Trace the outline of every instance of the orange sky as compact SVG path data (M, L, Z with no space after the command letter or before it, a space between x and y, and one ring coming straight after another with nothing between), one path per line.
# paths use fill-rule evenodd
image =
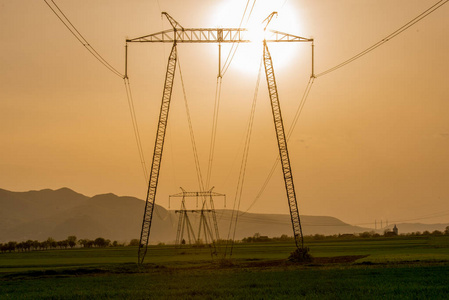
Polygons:
M449 88L449 59L449 5L445 5L408 30L362 58L336 71L317 78L289 144L289 148L300 210L304 215L331 215L353 224L374 223L374 219L395 222L410 220L426 223L449 222L449 171ZM146 189L133 133L123 81L98 63L68 31L43 1L16 1L0 0L1 67L0 82L0 188L16 191L35 189L68 187L89 196L108 192L145 198ZM315 39L316 74L325 71L377 42L434 4L436 0L298 1L260 1L256 3L258 18L265 17L275 9L279 11L279 18L273 21L273 29ZM82 34L103 57L120 71L124 69L124 40L171 28L168 22L160 17L160 11L166 11L185 27L236 27L247 1L174 1L59 0L55 1ZM217 192L226 193L229 208L234 199L244 136L257 76L257 60L254 68L244 65L254 51L241 46L224 78L212 182ZM150 164L167 60L171 44L131 44L129 50L129 73L146 161ZM206 170L217 70L217 46L184 44L178 48L203 174ZM180 186L192 191L198 190L180 80L177 72L156 204L168 207L168 195L178 193ZM265 80L262 76L241 209L246 210L260 189L277 155L277 149ZM288 129L310 76L310 44L305 44L270 45L285 125ZM289 213L279 166L266 190L252 208L252 212ZM228 2L235 4L234 12L227 6Z

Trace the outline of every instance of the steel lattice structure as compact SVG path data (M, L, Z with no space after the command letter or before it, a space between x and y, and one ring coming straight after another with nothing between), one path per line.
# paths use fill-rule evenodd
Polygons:
M177 58L176 44L181 43L234 43L249 43L248 30L243 28L184 28L168 14L164 13L173 28L168 30L132 39L127 39L126 42L153 43L174 43L168 61L165 82L154 150L142 227L138 257L138 263L142 264L147 251L155 200L167 123ZM296 247L303 247L303 240L300 219L287 145L282 118L271 56L268 50L267 42L312 42L314 40L277 31L269 30L265 26L264 44L264 63L278 145L290 211ZM214 221L216 223L215 211L211 200L211 205ZM274 13L267 18L269 23ZM219 229L215 228L217 238ZM312 75L313 73L313 61L312 63Z
M210 237L212 246L215 248L214 239L219 240L218 224L217 223L215 211L213 204L213 197L224 197L226 200L226 195L218 193L212 191L213 188L207 191L193 192L186 191L181 188L182 192L177 194L170 195L169 198L176 197L181 197L181 209L174 212L179 214L178 227L176 240L175 244L179 246L180 245L184 235L184 231L187 231L189 242L191 244L192 236L195 243L199 243L201 238L201 230L203 229L206 244L208 244L208 237ZM200 219L198 233L196 237L189 218L188 213L200 213ZM198 206L198 198L201 198L201 209L187 209L185 203L186 198L197 198L197 208ZM206 217L206 213L212 213L214 234L209 225ZM210 209L206 208L207 201L211 205Z
M176 41L178 43L250 43L251 41L248 37L248 30L244 28L185 28L181 29L172 29L132 39L128 39L127 42L140 42L157 43L161 42L166 43L172 43ZM267 30L265 34L265 40L268 42L309 42L313 40L273 30Z
M165 137L168 119L171 98L177 59L177 52L176 43L174 43L168 61L164 89L156 137L150 174L144 214L140 239L138 255L138 261L141 265L146 255L154 208L154 205L158 182L162 156Z
M273 117L277 139L280 158L288 201L294 235L295 243L297 247L303 247L303 239L302 230L294 185L293 176L290 161L285 133L281 111L273 66L271 56L265 40L263 44L264 48L263 54L265 70Z

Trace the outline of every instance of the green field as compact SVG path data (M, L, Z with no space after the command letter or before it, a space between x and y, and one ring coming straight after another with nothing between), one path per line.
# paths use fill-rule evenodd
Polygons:
M212 259L209 248L195 249L176 249L172 246L150 246L143 269L137 266L137 249L133 247L119 247L115 248L55 250L0 254L0 299L38 299L109 298L148 299L161 298L176 299L180 298L239 299L290 299L294 298L371 299L385 298L404 299L446 299L449 294L449 236L435 237L408 237L312 241L306 243L316 260L305 264L290 263L286 259L294 247L291 243L274 243L235 244L231 259Z

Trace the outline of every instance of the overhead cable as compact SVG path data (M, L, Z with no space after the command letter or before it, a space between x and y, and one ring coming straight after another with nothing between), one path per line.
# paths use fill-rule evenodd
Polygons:
M233 43L230 52L229 52L227 57L223 66L222 77L226 73L234 57L239 45L239 43ZM239 25L239 29L242 28L242 25L245 18L246 12L247 11L250 0L248 0L241 20ZM248 24L250 18L257 0L254 0L250 11L247 16L245 26Z
M423 19L436 10L448 2L449 0L440 0L429 8L399 28L395 31L376 43L359 53L345 61L327 70L316 75L318 77L325 75L338 69L358 59L372 51L390 40L406 30Z
M200 191L204 191L204 185L198 154L194 134L193 127L190 114L185 87L182 72L181 66L179 58L178 57L178 62L180 78L181 82L184 100L185 106L188 122L191 141L195 164L196 169L197 173L197 177Z
M297 109L293 120L287 133L287 142L290 138L301 114L313 84L316 77L311 76L304 92L301 100ZM268 175L258 193L253 201L247 209L242 215L248 212L260 198L271 180L276 168L279 164L280 158L277 156Z
M65 26L72 34L91 54L102 64L109 70L116 75L122 78L125 76L122 74L104 59L90 44L84 37L71 22L62 11L54 1L55 0L50 0L53 5L53 7L47 0L43 0L47 5Z
M140 136L137 120L135 112L134 103L131 90L130 82L128 77L124 77L124 81L127 97L128 104L132 122L133 128L134 133L141 163L144 176L145 184L148 182L148 172L146 166L143 149Z
M212 171L213 161L215 150L216 138L218 123L218 115L220 103L221 93L222 81L222 77L218 76L217 79L215 96L214 107L211 138L209 152L209 157L207 173L206 182L206 186L205 184L206 189L210 189L210 183Z
M249 152L252 130L254 121L255 111L256 106L259 87L262 65L262 60L261 60L252 103L248 124L243 152L243 155L240 168L236 191L234 201L229 228L225 251L225 258L227 254L228 242L230 240L231 230L233 234L232 238L232 242L230 246L230 255L232 256L234 241L236 233L237 224L239 216L239 212L243 190L247 164Z
M352 62L377 48L398 35L412 26L448 2L449 0L441 0L436 3L413 19L408 22L392 33L380 41L369 47L363 51L347 60L329 69L314 76L312 75L306 88L305 92L296 112L294 119L287 135L288 140L289 139L297 122L305 102L308 96L313 83L316 77L320 77L336 70ZM246 211L243 214L247 213L259 199L263 193L272 177L275 170L279 162L279 158L277 158L274 163L267 177L257 195Z

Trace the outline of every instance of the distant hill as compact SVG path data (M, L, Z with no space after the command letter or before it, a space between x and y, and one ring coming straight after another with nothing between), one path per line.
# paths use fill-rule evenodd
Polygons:
M88 197L66 188L55 190L45 189L40 191L14 192L0 189L0 242L29 240L44 240L50 237L60 241L70 235L92 239L101 237L122 242L128 242L135 237L139 239L145 201L132 197L120 197L113 194L105 194ZM272 237L292 234L290 216L281 214L268 214L240 213L235 239L241 239L245 237L252 236L256 233ZM349 225L335 218L326 216L300 216L304 235L319 234L328 235L350 233L359 233L370 229ZM178 216L175 212L156 205L151 231L150 243L169 242L175 242L178 225ZM227 238L232 210L217 210L216 214L221 238ZM421 231L443 230L449 224L425 225L420 227L398 224L400 232ZM192 214L190 218L193 227L197 232L199 221L198 214Z

